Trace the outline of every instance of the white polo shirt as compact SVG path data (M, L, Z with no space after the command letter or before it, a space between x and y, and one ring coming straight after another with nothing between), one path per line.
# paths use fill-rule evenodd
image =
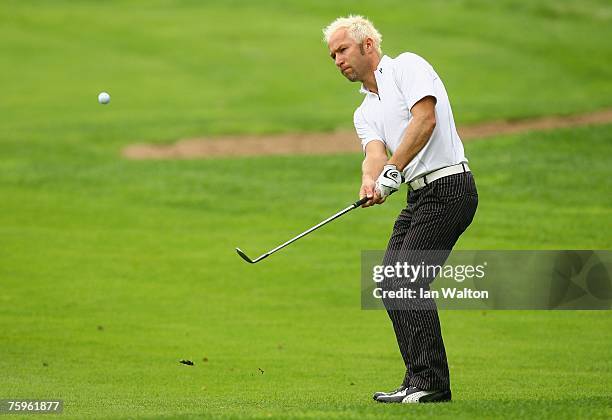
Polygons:
M361 87L360 92L365 94L365 98L354 114L354 124L364 150L367 143L375 140L382 141L390 152L395 153L412 118L410 110L416 102L429 95L436 98L435 114L436 126L429 140L419 153L409 162L403 172L407 182L438 169L467 161L462 143L456 129L450 103L443 83L431 65L421 57L415 54L406 52L393 59L387 56L383 56L375 72L378 94L373 93Z

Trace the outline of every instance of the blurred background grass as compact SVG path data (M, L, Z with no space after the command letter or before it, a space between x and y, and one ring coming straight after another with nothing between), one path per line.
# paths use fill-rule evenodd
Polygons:
M338 15L358 12L370 17L384 34L383 51L391 57L408 50L424 55L435 67L446 83L459 123L582 112L612 105L612 47L612 7L608 1L433 1L429 2L381 1L374 4L364 1L296 1L129 1L8 1L4 1L0 14L2 97L0 111L6 136L13 141L36 140L47 144L49 131L62 133L63 142L113 145L141 140L170 141L180 137L224 133L262 133L292 131L319 131L351 127L352 109L361 101L357 84L348 84L336 70L321 39L321 29ZM96 94L104 89L112 94L112 106L103 110L96 104Z
M354 200L358 186L361 155L267 157L197 161L122 161L119 148L136 141L167 142L187 136L350 129L352 112L362 96L337 73L321 40L321 28L337 16L351 12L369 15L383 33L385 53L393 56L407 49L426 56L444 79L459 123L590 111L611 106L611 8L609 2L434 1L426 4L409 2L245 2L156 1L152 2L4 1L0 10L0 127L0 398L65 398L67 417L236 416L369 417L406 416L406 407L381 406L369 401L371 390L395 386L401 377L401 362L386 314L359 310L359 251L383 248L404 197L397 195L385 205L351 214L254 267L244 264L233 252L236 245L255 255L287 239ZM609 392L612 377L609 312L454 312L441 313L457 402L445 406L411 408L411 414L441 417L610 417ZM493 138L465 145L478 183L481 203L475 220L457 246L463 249L610 249L612 221L612 137L609 125ZM95 101L99 91L108 90L113 100L105 108ZM195 360L193 369L176 363L182 357Z

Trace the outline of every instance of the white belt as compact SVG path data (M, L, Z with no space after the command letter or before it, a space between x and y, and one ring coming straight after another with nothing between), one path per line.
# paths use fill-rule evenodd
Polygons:
M417 190L429 184L434 181L448 176L471 171L470 170L466 162L442 168L408 182L412 190Z

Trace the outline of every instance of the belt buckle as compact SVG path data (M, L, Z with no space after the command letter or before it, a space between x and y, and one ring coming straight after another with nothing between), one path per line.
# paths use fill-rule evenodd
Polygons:
M424 176L413 181L414 184L416 184L416 187L412 189L420 189L426 186L427 185L425 181L424 180Z

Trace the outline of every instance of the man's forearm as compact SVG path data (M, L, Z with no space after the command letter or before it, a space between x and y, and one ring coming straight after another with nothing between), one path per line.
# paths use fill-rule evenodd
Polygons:
M363 162L362 167L362 180L365 181L367 180L370 181L376 180L382 171L383 167L387 162L387 157L382 155L378 155L374 156L366 156Z
M435 118L414 118L410 121L401 143L393 155L389 160L388 164L394 164L401 172L408 164L421 150L428 142L432 134L435 127Z

